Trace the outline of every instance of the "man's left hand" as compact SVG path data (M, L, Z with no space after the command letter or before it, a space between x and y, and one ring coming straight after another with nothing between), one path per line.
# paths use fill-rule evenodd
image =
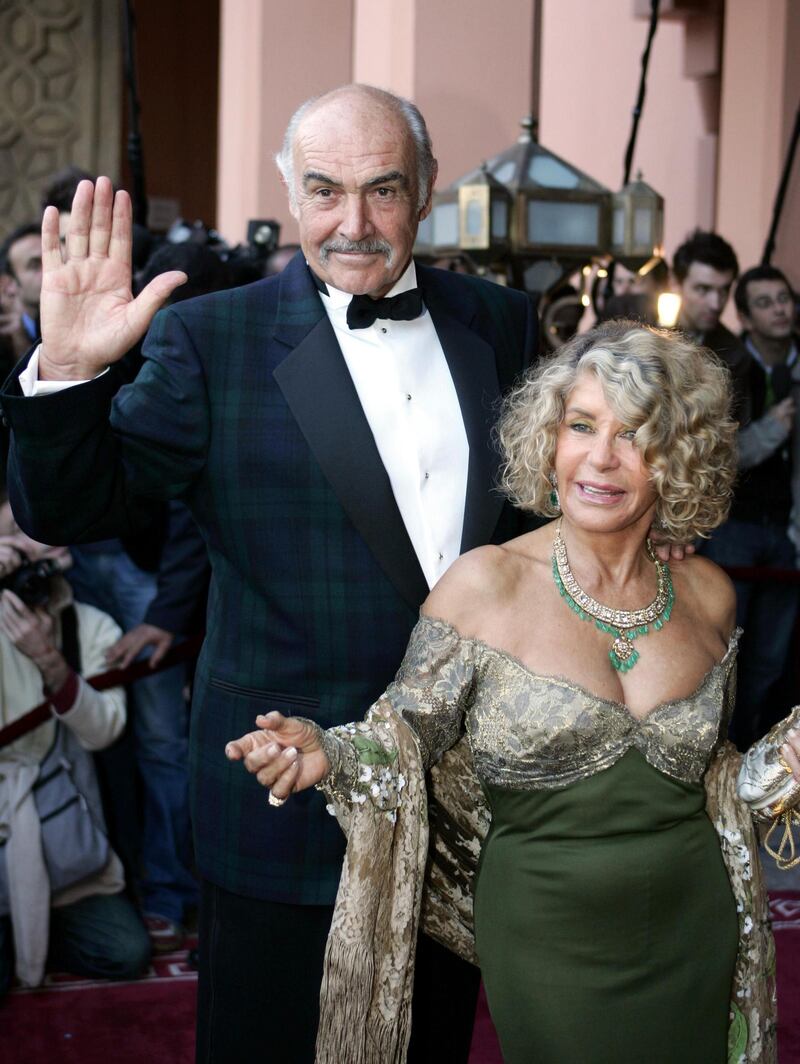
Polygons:
M174 634L153 625L142 623L124 634L121 638L106 651L106 661L109 667L127 668L138 656L145 647L154 647L149 659L149 665L154 668L159 664L174 642Z
M682 561L684 557L695 553L695 548L691 543L687 544L669 543L663 532L652 525L648 534L656 554L661 561L667 563L671 561Z

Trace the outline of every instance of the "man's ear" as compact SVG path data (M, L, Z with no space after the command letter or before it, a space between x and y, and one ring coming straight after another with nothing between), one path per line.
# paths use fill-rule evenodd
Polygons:
M428 193L426 201L419 213L419 220L422 221L429 215L432 208L432 196L435 184L438 174L438 162L434 159L432 165L431 176L428 189Z

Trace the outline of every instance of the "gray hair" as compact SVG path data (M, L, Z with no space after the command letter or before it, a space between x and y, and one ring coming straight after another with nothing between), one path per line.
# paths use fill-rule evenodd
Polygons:
M280 150L275 156L275 162L286 184L292 209L296 208L296 193L293 154L293 147L296 134L301 122L317 103L332 95L354 89L374 97L403 117L414 144L417 165L418 209L422 209L428 200L434 175L435 163L430 136L424 119L420 111L410 100L374 86L356 84L341 87L323 95L312 97L300 105L289 121Z

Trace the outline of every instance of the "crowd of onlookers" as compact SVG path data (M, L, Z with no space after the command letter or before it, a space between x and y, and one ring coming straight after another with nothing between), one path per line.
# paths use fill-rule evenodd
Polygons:
M0 748L0 994L16 975L27 986L40 982L47 963L94 976L130 978L145 970L151 952L179 949L194 919L198 892L193 872L188 799L188 733L191 662L157 668L168 651L202 630L208 574L205 545L186 506L178 502L165 506L145 535L55 548L35 543L17 528L3 491L0 512L0 729L13 724L44 698L52 712L47 722ZM721 358L730 370L739 435L739 474L728 521L697 549L733 571L738 593L738 623L744 628L733 739L743 748L783 716L794 695L790 656L800 594L791 574L800 567L800 431L797 309L793 289L784 274L769 265L740 271L735 251L721 236L697 230L676 251L671 266L657 258L638 271L620 262L605 265L593 289L594 313L599 317L636 317L657 324L657 297L669 288L681 296L677 327ZM140 289L162 271L182 269L189 279L172 297L174 302L278 273L298 248L290 246L235 252L201 228L182 227L165 240L138 228L134 244L133 289ZM33 220L12 231L0 247L0 374L7 375L37 340L42 268L39 222ZM55 176L43 193L42 207L55 204L66 227L75 188L85 174L72 168ZM130 685L96 691L82 678L148 659L154 672ZM134 379L144 356L137 346L112 370L124 382ZM720 321L732 290L742 331L734 333Z

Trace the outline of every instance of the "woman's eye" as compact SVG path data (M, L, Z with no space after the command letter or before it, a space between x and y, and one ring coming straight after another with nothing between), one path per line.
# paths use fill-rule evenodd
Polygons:
M625 439L634 440L636 433L637 429L628 429L620 433L620 436Z
M570 425L570 427L573 431L580 432L587 432L591 431L591 427L587 424L582 422L575 422Z

